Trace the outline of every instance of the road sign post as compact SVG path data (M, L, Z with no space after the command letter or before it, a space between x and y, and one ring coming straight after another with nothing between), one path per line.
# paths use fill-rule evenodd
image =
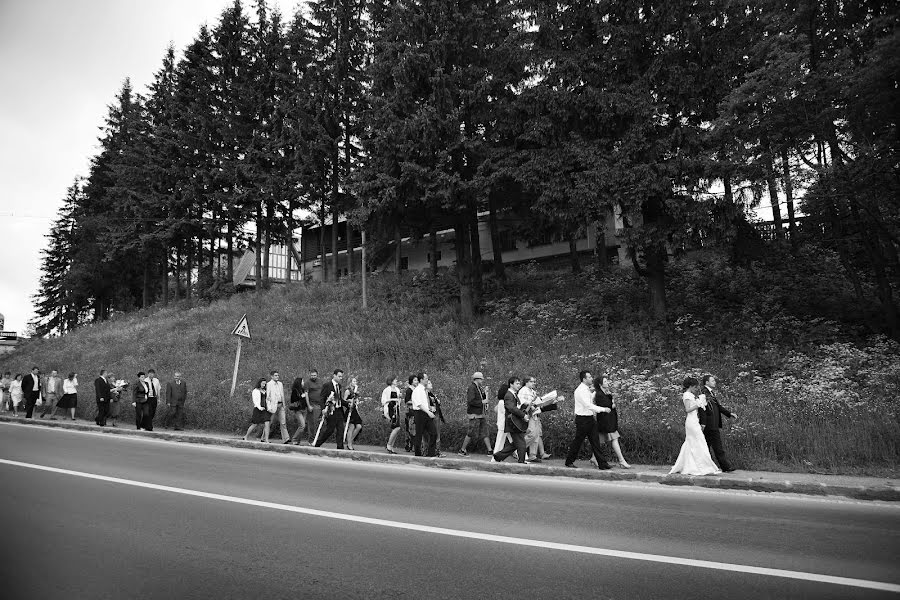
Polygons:
M232 332L232 335L238 336L238 342L234 367L233 376L230 394L230 398L232 398L236 387L236 383L239 367L242 343L243 338L251 339L249 327L246 314L244 314L235 327Z

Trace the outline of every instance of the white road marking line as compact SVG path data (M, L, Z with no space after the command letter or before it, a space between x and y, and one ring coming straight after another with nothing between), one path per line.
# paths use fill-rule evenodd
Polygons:
M2 464L136 487L282 511L398 529L514 545L618 558L775 577L900 593L900 585L882 582L820 574L676 557L616 550L489 534L407 523L313 509L143 482L4 459L0 459Z
M386 469L422 473L423 468L429 469L428 475L436 478L462 475L466 477L491 479L502 478L506 484L525 486L536 479L546 484L613 487L641 491L649 489L658 494L709 494L741 497L747 500L763 502L817 503L853 505L874 509L900 510L900 502L861 500L840 496L819 496L805 495L788 492L761 492L749 490L710 488L699 486L663 486L655 482L646 482L627 480L606 480L586 479L548 475L530 475L520 478L510 478L508 473L445 468L433 468L427 465L354 460L338 457L289 452L268 451L262 446L249 448L189 441L185 442L162 437L121 434L110 432L71 429L64 427L43 427L36 425L31 428L36 431L60 432L127 442L143 442L173 445L201 452L206 450L241 454L245 456L272 458L276 460L325 461L349 468L364 469ZM0 421L0 425L27 427L29 423Z

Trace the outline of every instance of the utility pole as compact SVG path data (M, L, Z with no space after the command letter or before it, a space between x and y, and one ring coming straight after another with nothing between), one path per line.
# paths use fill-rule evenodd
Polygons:
M361 230L361 274L362 296L362 308L367 310L367 276L366 253L366 231L364 227Z

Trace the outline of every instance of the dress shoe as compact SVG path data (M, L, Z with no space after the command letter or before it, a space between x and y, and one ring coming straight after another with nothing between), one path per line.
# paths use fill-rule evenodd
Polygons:
M577 466L571 463L567 463L566 462L565 467L575 469L579 468Z
M612 468L608 463L604 462L599 464L598 467L599 470L608 470Z

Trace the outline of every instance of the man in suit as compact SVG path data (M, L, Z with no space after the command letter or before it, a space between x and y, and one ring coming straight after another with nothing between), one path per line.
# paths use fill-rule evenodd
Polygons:
M723 447L721 434L722 422L722 415L731 418L737 418L737 414L719 404L714 392L717 382L713 375L708 374L703 376L701 395L705 395L708 407L698 409L698 419L704 434L707 443L711 448L723 472L731 472L735 470L728 460Z
M512 438L506 441L504 447L498 452L493 455L492 462L502 462L516 451L519 463L525 464L526 449L525 432L518 428L513 421L513 416L523 419L528 419L526 413L519 409L518 404L517 394L522 385L520 378L513 376L508 379L508 386L503 399L506 417L505 432Z
M418 382L411 395L412 411L415 424L415 434L413 440L413 448L416 456L422 456L422 442L424 434L428 436L428 443L425 454L426 458L436 456L437 452L437 431L435 421L435 412L431 409L427 388L429 382L427 374L423 372L415 376Z
M138 372L138 380L132 385L133 404L135 411L135 421L137 430L143 430L146 416L148 414L147 399L149 389L149 385L144 372Z
M23 379L22 384L22 389L25 401L26 413L25 418L29 419L33 417L34 408L38 399L40 399L42 390L39 370L36 366L32 368L31 373L26 375Z
M335 432L337 449L343 449L343 437L345 422L344 406L342 397L343 389L341 384L344 373L342 369L335 369L331 380L323 385L321 392L322 405L325 412L331 410L331 414L326 417L324 423L324 429L320 426L314 440L314 446L319 447Z
M96 404L97 402L97 414L95 420L97 425L102 427L106 425L111 398L111 389L107 377L105 369L101 369L99 376L94 381Z
M147 398L146 409L144 417L143 428L148 431L153 431L153 422L158 406L159 399L161 391L161 385L160 381L156 376L155 369L149 369L147 373L146 381L148 385L147 388Z
M183 430L184 424L184 413L183 409L187 394L186 384L182 379L182 374L176 371L174 374L174 380L167 383L166 389L165 400L167 407L167 411L164 420L164 426L167 430L172 424L177 432Z

